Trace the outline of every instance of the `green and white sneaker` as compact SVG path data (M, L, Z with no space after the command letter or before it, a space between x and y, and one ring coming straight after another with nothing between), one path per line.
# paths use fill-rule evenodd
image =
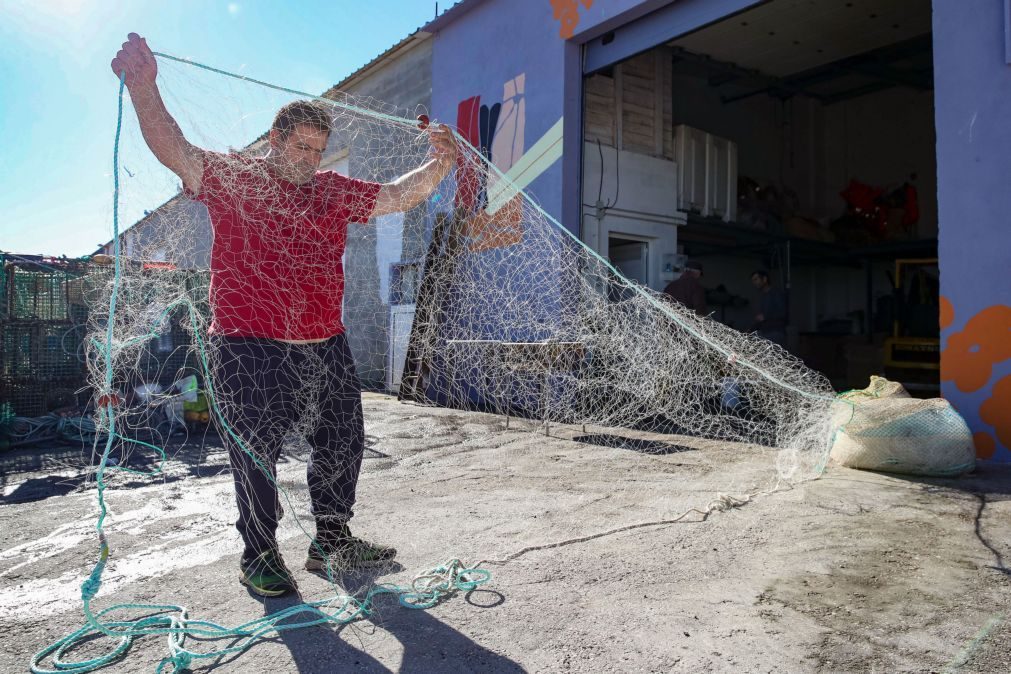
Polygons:
M331 531L318 533L309 548L305 568L311 571L326 571L328 560L335 571L356 569L380 566L394 559L396 555L396 549L387 545L375 544L353 536L346 524Z
M297 586L291 573L286 567L280 554L277 550L269 549L251 560L243 559L240 565L241 571L240 582L257 595L268 597L280 596L295 591Z

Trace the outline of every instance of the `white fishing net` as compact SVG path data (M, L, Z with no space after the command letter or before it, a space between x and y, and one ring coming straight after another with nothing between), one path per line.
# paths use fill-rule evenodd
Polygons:
M776 482L814 477L824 468L831 441L830 414L834 393L825 378L773 343L735 331L627 280L538 206L534 197L513 188L483 153L460 140L456 167L423 202L402 212L371 219L371 183L388 183L423 164L431 153L430 132L416 118L423 113L339 93L323 103L331 130L321 166L366 183L316 175L301 192L280 185L262 158L271 146L264 134L276 111L300 96L162 58L158 80L164 100L190 142L208 151L200 199L179 193L179 178L153 160L128 104L122 121L119 222L136 223L121 236L118 262L86 280L92 310L88 360L101 409L99 431L115 432L108 459L127 466L131 453L164 450L176 429L206 421L216 428L232 457L247 554L273 541L277 523L312 540L316 525L338 527L350 516L368 425L363 426L358 387L396 392L405 403L460 407L510 417L496 428L541 431L545 426L588 427L589 436L615 429L637 429L763 447L768 470L748 484L713 482L742 496ZM276 487L278 458L295 455L308 461L307 483ZM349 559L344 548L327 547L322 570L335 584ZM636 489L618 455L597 469L614 475L614 489ZM339 309L345 337L319 343L291 344L278 339L331 338ZM227 327L241 323L258 334L229 335ZM224 227L212 214L229 210L237 215ZM470 545L494 559L506 550L481 550L480 541ZM410 550L411 540L383 541ZM452 534L446 536L447 556L454 555Z
M396 390L404 400L481 410L546 423L644 429L768 447L781 477L793 480L814 476L823 468L831 441L828 410L834 394L825 378L776 345L697 315L663 296L626 279L539 208L532 196L514 189L481 152L460 140L457 167L422 203L401 213L370 219L369 184L315 177L305 198L280 185L262 158L271 147L262 133L276 111L297 96L163 59L158 79L165 101L192 142L208 151L201 196L179 194L124 232L120 247L120 272L92 276L93 334L90 362L96 391L117 396L124 434L151 424L131 417L136 392L180 393L169 386L182 379L206 393L207 416L223 437L271 469L285 440L306 439L296 452L327 445L330 465L318 465L311 479L352 481L358 459L344 454L363 441L360 415L355 374L367 389L384 389L391 368L403 377ZM331 129L321 170L336 167L355 180L386 184L421 165L431 153L429 134L416 119L418 113L339 93L323 104ZM152 160L134 117L126 110L121 147L120 217L126 222L180 180ZM341 318L354 363L352 371L332 343L288 344L277 340L331 338L335 316ZM391 307L413 305L410 330L391 331ZM232 274L229 288L220 282L207 302L213 248L217 274ZM105 347L108 307L116 290L111 353ZM239 214L227 227L211 225L214 214L231 210ZM108 392L104 379L111 359L115 387ZM177 404L164 412L170 420L183 418ZM258 139L233 150L240 138Z

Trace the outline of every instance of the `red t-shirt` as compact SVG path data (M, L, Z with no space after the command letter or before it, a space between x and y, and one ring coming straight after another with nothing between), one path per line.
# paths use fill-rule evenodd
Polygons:
M210 303L212 311L211 334L296 340L329 338L344 331L341 308L344 289L343 259L349 222L366 222L373 210L381 184L347 177L331 171L317 172L312 180L300 186L274 176L262 158L206 153L200 194L193 197L207 205L213 230L211 257Z

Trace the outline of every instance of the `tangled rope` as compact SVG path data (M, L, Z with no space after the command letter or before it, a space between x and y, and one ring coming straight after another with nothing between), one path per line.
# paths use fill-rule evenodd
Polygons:
M393 594L404 608L427 609L457 591L470 591L491 579L488 571L468 567L456 558L418 575L409 588L390 584L375 584L362 598L346 595L315 601L308 601L234 627L228 627L204 620L191 620L184 606L161 604L119 604L92 614L89 605L101 586L100 576L108 556L106 547L103 557L91 575L82 585L82 596L88 621L86 625L36 653L31 660L31 671L37 674L80 674L97 670L124 656L136 638L147 636L167 635L169 654L159 662L156 672L178 672L190 667L194 661L215 659L243 652L261 640L287 631L324 624L346 624L374 615L376 597ZM85 660L73 661L66 659L66 654L82 643L102 635L118 641L106 654ZM234 646L203 652L188 650L185 642L190 636L205 639L240 639ZM140 618L115 620L105 618L112 612L129 610L155 613ZM52 659L53 669L42 667L42 661Z
M91 417L62 416L52 413L41 417L13 417L10 421L6 434L9 442L8 447L12 448L57 440L84 443L94 442L98 436L96 424Z
M503 565L531 552L557 548L589 541L636 529L661 526L679 523L692 514L701 516L696 522L705 522L713 512L723 512L741 507L751 502L754 497L768 495L793 488L787 482L774 488L740 496L719 493L704 509L691 508L674 518L631 524L588 535L545 544L525 547L501 559L491 560L481 560L474 565L475 570L484 565Z

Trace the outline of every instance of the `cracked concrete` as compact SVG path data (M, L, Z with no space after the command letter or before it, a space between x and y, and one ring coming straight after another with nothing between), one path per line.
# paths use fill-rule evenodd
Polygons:
M529 422L514 419L506 432L502 417L400 404L389 397L368 394L366 400L367 451L354 530L399 547L398 563L375 574L343 578L346 591L359 591L373 582L408 582L415 572L450 558L499 560L536 547L504 564L488 565L493 580L475 592L453 596L429 611L410 611L386 600L376 617L340 628L315 626L264 641L240 656L192 665L221 672L453 671L818 672L1009 672L1011 666L1011 466L987 466L959 480L920 480L834 468L821 478L764 495L739 508L702 518L695 513L675 524L651 525L708 504L720 493L742 495L775 488L774 455L766 448L609 429L553 426L548 438ZM257 600L237 584L238 537L231 525L235 511L225 455L210 436L173 449L163 477L117 476L107 494L111 512L107 529L113 554L97 602L99 608L128 601L183 604L193 617L233 625L291 606L297 599ZM95 491L86 484L79 452L1 456L3 496L0 507L0 620L7 642L0 656L0 671L25 671L32 652L81 626L80 585L95 561ZM305 542L298 525L308 527L302 446L296 442L278 474L293 498L282 521L281 546L290 566L300 568ZM109 671L152 671L166 651L163 638L140 639ZM320 600L332 592L326 581L303 571L297 574L303 598ZM646 525L579 542L545 547L638 524ZM91 643L80 652L95 654L109 644Z

